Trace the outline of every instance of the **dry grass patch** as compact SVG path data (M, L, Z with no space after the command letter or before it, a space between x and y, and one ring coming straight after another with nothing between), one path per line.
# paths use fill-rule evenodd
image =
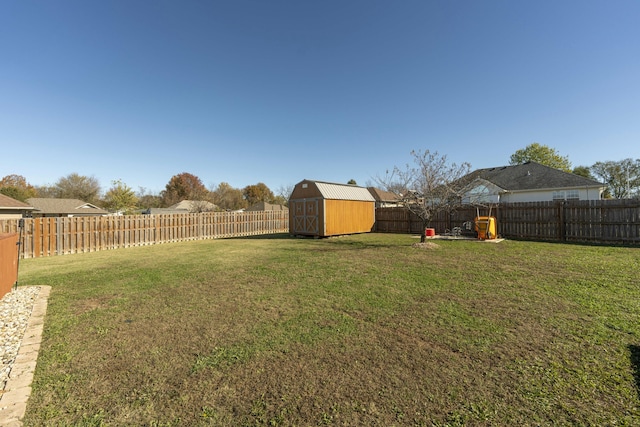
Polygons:
M439 247L436 243L432 242L418 242L412 244L412 247L420 249L438 249Z

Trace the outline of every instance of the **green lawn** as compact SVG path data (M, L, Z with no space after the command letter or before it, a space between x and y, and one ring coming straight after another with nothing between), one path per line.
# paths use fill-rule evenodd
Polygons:
M640 425L640 249L505 241L497 244L468 241L440 241L431 249L411 247L418 240L408 235L367 234L328 239L294 239L284 235L259 238L197 241L21 261L20 285L52 285L45 330L24 425L272 426L361 425L389 426L576 425Z

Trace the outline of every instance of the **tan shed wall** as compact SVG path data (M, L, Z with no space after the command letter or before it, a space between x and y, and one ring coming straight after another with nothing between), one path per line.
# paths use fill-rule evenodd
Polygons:
M330 200L324 200L324 236L369 232L372 230L375 222L375 211L374 202L368 201Z
M290 224L289 232L294 235L304 235L322 237L359 233L370 232L375 224L375 209L374 202L368 201L333 200L316 199L290 200L289 204L290 210L289 218Z

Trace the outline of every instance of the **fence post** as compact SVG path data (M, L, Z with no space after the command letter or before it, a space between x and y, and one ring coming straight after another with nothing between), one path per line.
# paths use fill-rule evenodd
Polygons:
M57 219L56 217L56 255L61 255L62 253L62 243L61 239L63 238L62 227L62 218L58 217Z
M558 205L559 231L559 237L560 241L564 241L563 242L567 240L566 231L566 219L565 202L563 199Z

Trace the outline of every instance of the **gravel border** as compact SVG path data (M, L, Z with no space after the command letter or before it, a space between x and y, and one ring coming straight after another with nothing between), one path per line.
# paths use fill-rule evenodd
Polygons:
M13 289L0 300L0 390L4 391L10 374L24 336L35 302L40 291L40 287L36 286L27 286Z

